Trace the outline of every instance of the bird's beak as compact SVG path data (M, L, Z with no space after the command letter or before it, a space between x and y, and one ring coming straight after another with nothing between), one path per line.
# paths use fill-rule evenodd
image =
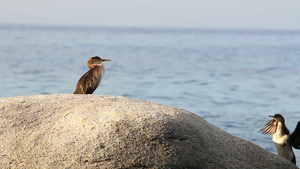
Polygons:
M101 60L102 62L107 61L111 61L111 59L103 59Z
M269 117L274 118L274 116L270 115L269 116Z

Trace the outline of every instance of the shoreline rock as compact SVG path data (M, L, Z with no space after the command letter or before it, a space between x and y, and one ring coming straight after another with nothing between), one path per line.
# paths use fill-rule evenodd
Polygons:
M58 94L56 95L38 95L0 98L0 168L266 168L297 168L294 164L265 150L254 144L234 136L209 123L199 116L182 109L147 101L117 96L80 95L66 94Z

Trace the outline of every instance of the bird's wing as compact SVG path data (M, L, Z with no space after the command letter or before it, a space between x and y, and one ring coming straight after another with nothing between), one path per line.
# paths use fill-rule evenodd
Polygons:
M289 134L291 135L289 136L293 147L297 149L300 149L300 121L298 121L298 123L293 133Z
M277 121L275 119L271 119L264 127L264 128L259 131L261 131L265 134L273 135L276 131L277 127Z
M87 87L89 82L87 81L89 81L88 78L90 75L90 71L87 71L79 80L76 86L76 88L74 94L88 94L87 92L88 88Z
M84 85L82 88L82 90L85 90L86 94L92 94L96 89L100 83L102 78L102 72L97 69L95 69L95 70L87 72Z

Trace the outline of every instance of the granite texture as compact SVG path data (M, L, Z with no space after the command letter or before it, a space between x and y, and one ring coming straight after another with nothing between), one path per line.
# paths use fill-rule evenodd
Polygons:
M152 102L117 96L58 94L60 95L38 95L4 98L0 98L0 168L131 168L231 168L262 168L266 169L283 168L297 168L294 164L263 149L256 145L227 133L198 116L185 110Z

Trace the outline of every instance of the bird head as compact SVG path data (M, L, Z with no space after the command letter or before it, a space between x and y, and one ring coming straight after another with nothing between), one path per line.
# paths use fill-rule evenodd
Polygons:
M285 121L283 116L279 114L275 114L274 116L270 115L268 116L275 120L282 123L283 125L285 122Z
M100 66L101 64L101 62L110 61L112 60L108 59L103 59L97 56L93 57L92 57L88 60L87 64L89 68L94 68L96 66Z

